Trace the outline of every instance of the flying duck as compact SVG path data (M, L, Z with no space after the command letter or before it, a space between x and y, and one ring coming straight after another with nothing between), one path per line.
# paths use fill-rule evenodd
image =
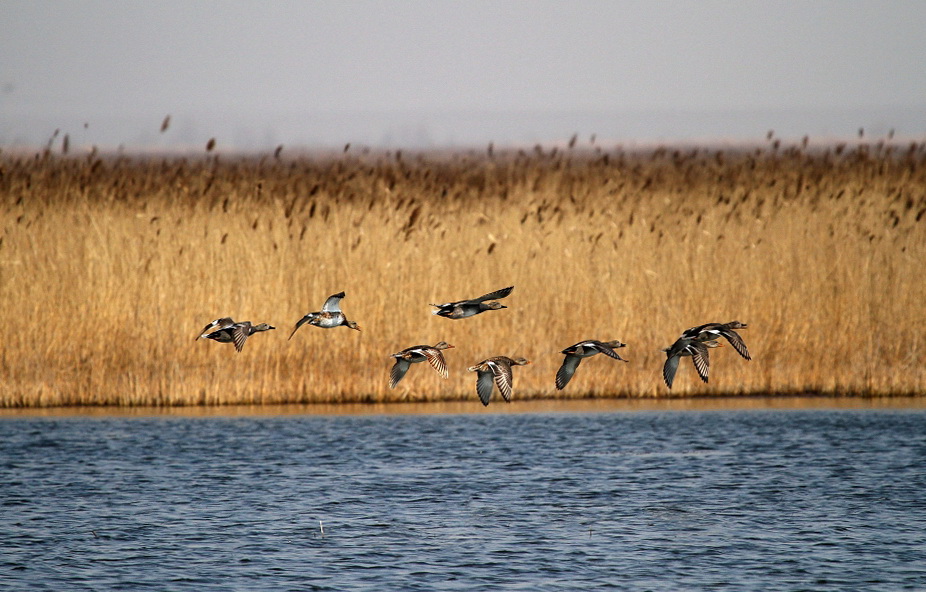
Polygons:
M439 309L431 312L432 314L452 319L460 319L470 317L479 314L488 310L497 310L507 307L498 302L486 302L506 297L513 291L513 285L484 295L477 298L441 304L429 304Z
M427 361L444 379L448 378L447 366L442 353L445 349L454 348L454 346L444 341L440 341L433 346L425 345L410 346L390 356L397 359L390 372L390 388L394 388L402 380L412 363L417 363Z
M329 296L322 307L321 311L308 313L301 319L296 324L288 340L292 338L296 331L305 323L323 328L332 328L344 325L352 329L360 331L360 327L356 322L348 320L340 308L340 302L345 296L345 292L342 292Z
M503 356L497 356L488 358L467 369L477 373L476 391L484 407L488 405L493 389L493 381L506 402L510 402L513 383L512 366L532 364L529 360L522 357L514 359Z
M240 322L235 322L231 317L224 317L213 321L206 325L199 335L194 341L200 338L210 339L222 343L234 343L237 352L241 352L248 337L255 333L274 329L276 328L266 323L261 323L257 325L252 325L250 321Z
M562 391L572 378L582 359L601 353L617 360L628 362L613 350L627 346L618 340L604 342L595 340L586 340L573 345L561 351L565 356L564 360L556 375L556 388Z

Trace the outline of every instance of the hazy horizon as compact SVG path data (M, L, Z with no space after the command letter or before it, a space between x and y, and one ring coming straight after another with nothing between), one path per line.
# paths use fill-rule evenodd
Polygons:
M89 0L68 3L12 0L0 4L0 20L15 24L0 39L0 148L44 146L57 128L73 148L168 150L198 148L214 137L217 149L262 151L276 148L334 148L348 143L374 147L439 148L547 144L596 137L602 144L705 141L760 142L771 129L778 137L827 141L854 138L861 127L869 138L894 133L897 138L921 140L926 134L925 4L910 2L708 2L449 3L368 1L332 4L291 2L214 4L171 0L141 4ZM160 124L169 115L171 124L162 133Z

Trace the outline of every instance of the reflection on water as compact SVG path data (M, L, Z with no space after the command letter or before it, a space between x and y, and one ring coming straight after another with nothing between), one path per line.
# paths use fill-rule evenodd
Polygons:
M189 590L680 590L890 590L926 588L926 515L923 511L926 486L926 410L863 407L888 400L799 400L812 408L773 408L786 400L750 399L755 409L730 408L734 401L712 399L676 401L538 402L491 406L488 414L477 401L467 405L363 407L379 414L317 414L299 408L220 409L203 418L142 413L138 417L6 416L0 426L0 590Z

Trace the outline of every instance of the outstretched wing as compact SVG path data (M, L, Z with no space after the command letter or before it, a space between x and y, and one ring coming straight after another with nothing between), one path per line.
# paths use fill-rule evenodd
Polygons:
M341 299L345 298L345 292L342 291L336 294L329 296L322 308L322 312L332 312L332 313L341 311L340 304Z
M493 375L491 372L481 371L477 371L476 391L484 407L488 405L494 387L493 380Z
M482 302L487 300L491 300L503 298L508 296L513 290L514 286L510 286L484 295L478 298L472 299L471 302Z
M494 376L495 382L499 390L506 402L510 402L513 382L512 370L509 364L492 361L488 362Z
M309 313L297 322L291 334L287 340L290 340L298 329L304 324L316 316L315 313Z
M663 372L663 376L667 387L671 389L678 367L680 359L680 356L676 355L669 355L664 365Z
M430 348L422 349L419 353L423 354L427 359L428 362L445 380L449 375L446 363L441 351Z
M223 317L212 321L206 325L194 340L198 340L199 338L204 337L209 333L220 331L230 327L236 323L231 317Z
M623 359L609 344L597 341L593 343L594 347L600 352L614 359L615 359L627 362L627 360Z
M566 355L563 362L556 375L555 383L558 390L562 390L569 382L573 376L575 371L581 362L581 358L573 355Z
M694 342L690 345L692 361L702 381L706 383L708 382L709 369L709 360L708 347L700 342Z
M410 363L405 359L400 357L396 359L396 361L391 370L390 377L390 389L394 388L401 380L405 375L410 367Z
M746 360L752 360L744 341L739 334L731 329L726 329L720 332L728 341L735 350Z
M235 325L231 330L233 341L237 352L241 352L249 335L250 322L243 322Z

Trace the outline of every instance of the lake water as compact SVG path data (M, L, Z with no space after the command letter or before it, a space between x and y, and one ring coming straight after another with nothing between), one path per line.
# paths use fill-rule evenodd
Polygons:
M445 414L74 417L6 416L0 420L0 589L5 590L757 590L897 590L926 588L926 411L919 409L735 409Z

